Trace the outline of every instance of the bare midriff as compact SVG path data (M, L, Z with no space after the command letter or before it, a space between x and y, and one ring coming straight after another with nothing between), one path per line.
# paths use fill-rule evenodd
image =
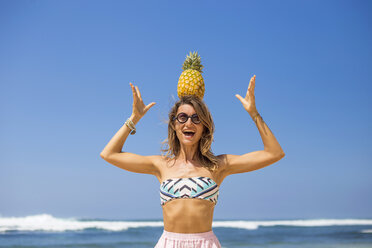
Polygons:
M168 202L163 205L164 230L169 232L184 233L196 233L207 232L212 230L213 213L214 209L214 203L210 201L202 199L175 199Z

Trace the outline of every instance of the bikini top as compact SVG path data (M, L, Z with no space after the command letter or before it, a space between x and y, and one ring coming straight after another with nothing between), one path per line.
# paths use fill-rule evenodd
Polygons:
M162 207L166 202L176 199L185 198L197 198L211 201L215 204L217 204L219 193L219 186L211 178L207 177L191 177L189 178L171 178L164 181L160 184L160 198Z

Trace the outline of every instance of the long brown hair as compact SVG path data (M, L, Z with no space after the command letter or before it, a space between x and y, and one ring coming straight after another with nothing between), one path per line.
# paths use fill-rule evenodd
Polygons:
M188 104L192 106L195 110L202 123L204 126L203 133L199 142L196 156L201 165L209 170L213 171L217 168L218 164L218 160L211 150L211 145L213 141L214 127L213 119L209 110L206 104L202 100L195 96L188 95L181 98L174 105L171 109L169 113L168 128L168 139L162 143L166 145L162 150L165 154L165 156L168 160L177 159L180 154L181 149L180 142L176 134L174 120L173 120L177 113L178 109L181 105Z

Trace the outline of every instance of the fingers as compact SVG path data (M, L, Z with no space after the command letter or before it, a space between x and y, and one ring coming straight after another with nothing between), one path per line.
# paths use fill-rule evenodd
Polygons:
M153 102L149 104L144 108L144 113L148 113L146 112L157 103Z
M254 88L255 84L255 76L256 78L255 74L250 80L250 81L248 89L250 89Z
M248 87L245 98L247 98L249 96L249 92L251 88L251 83L249 83Z
M252 91L254 91L255 85L255 81L256 75L255 75L251 78L252 86Z
M246 95L246 98L250 96L254 96L255 83L255 79L256 75L254 75L250 80L250 81Z
M138 112L142 113L141 115L145 114L148 110L156 104L157 103L153 102L145 106L142 99L141 94L139 90L138 86L134 86L130 81L130 85L133 93L134 102L134 106L135 104Z
M138 97L136 90L133 84L131 82L128 84L130 84L132 91L134 100L135 99L139 98Z
M157 103L153 102L149 104L145 107L145 111L147 111Z
M243 103L243 102L245 99L243 97L238 94L234 95Z
M138 86L135 86L135 87L137 94L139 97L140 98L142 99L141 96Z
M142 99L141 94L139 90L138 86L134 86L130 81L130 85L132 89L133 95L134 97L138 97L141 101Z

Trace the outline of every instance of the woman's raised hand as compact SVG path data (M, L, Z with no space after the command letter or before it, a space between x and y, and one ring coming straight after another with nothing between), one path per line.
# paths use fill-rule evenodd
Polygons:
M138 120L142 118L150 108L156 104L155 102L151 102L150 104L146 105L143 102L138 86L134 86L131 82L130 84L131 88L132 88L133 98L133 105L132 116Z
M256 78L255 74L251 79L249 84L247 92L245 98L244 98L238 94L236 94L236 96L241 102L246 110L251 116L258 112L256 108L255 101L254 91L255 87L255 76Z

